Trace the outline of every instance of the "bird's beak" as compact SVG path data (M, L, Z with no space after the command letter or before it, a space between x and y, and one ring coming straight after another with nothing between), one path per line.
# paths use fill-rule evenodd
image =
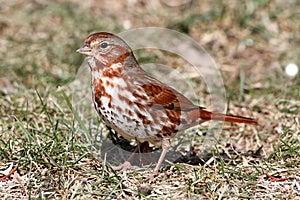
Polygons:
M92 50L88 45L84 45L83 47L75 51L78 53L88 56L93 56L92 51Z

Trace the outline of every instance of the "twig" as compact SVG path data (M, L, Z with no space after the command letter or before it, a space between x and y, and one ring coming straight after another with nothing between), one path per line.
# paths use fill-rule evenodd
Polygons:
M7 175L0 177L0 181L3 181L9 177L16 171L17 167L17 166L13 168Z
M291 179L295 179L292 177L280 178L274 177L274 176L267 173L264 174L270 179L274 181L285 181Z

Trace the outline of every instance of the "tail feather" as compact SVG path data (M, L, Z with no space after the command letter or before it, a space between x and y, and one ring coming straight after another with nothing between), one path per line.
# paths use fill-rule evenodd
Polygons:
M223 114L219 113L214 113L201 109L199 110L200 114L200 118L204 120L213 120L229 122L239 123L243 123L257 125L258 123L258 121L254 119L240 116L228 115Z

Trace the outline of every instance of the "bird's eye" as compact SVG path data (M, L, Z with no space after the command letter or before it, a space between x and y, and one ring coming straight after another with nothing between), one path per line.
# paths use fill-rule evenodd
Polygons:
M104 49L108 47L108 43L106 42L102 42L100 45L101 48Z

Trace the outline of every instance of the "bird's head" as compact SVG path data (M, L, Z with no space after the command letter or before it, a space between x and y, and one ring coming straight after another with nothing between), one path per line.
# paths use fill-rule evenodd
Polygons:
M131 49L124 40L123 40L119 37L113 34L105 32L100 32L92 34L84 41L84 43L83 47L77 50L76 52L87 56L90 67L93 68L91 65L97 66L101 65L102 67L106 67L111 65L115 63L121 63L126 59L129 57L133 57L133 54Z

